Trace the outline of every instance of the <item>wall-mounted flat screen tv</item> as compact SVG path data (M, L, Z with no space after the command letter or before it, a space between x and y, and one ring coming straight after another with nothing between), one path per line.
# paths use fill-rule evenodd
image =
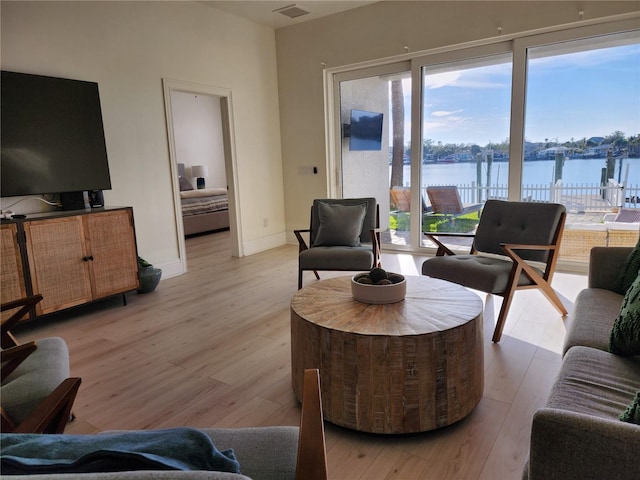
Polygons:
M12 72L2 71L0 87L0 174L1 178L0 193L2 197L74 192L111 189L111 185L99 95L98 83Z
M350 138L349 149L352 151L379 151L382 147L382 139L383 117L382 113L371 112L359 110L351 110Z

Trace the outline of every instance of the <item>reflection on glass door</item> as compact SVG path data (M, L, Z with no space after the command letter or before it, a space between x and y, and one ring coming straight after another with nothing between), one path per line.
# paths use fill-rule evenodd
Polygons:
M489 198L507 198L511 83L511 53L422 67L423 94L421 180L421 195L423 199L422 232L472 232L477 225L482 205ZM431 242L425 239L422 246L432 246Z
M378 74L352 79L339 80L341 140L341 192L343 198L366 197L375 197L380 207L380 222L383 229L382 242L386 247L410 245L410 229L409 220L412 208L410 202L410 125L411 103L411 79L406 63Z
M568 215L560 253L560 260L587 261L592 246L621 245L635 245L638 235L637 222L640 218L640 121L640 45L637 31L629 34L616 34L529 48L527 52L527 76L524 159L522 186L522 194L525 199L559 202L566 206ZM630 220L619 219L623 213Z

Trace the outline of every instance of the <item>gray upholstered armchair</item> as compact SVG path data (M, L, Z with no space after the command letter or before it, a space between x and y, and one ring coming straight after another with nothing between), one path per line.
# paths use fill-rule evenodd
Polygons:
M42 299L41 294L2 304L1 311L14 313L3 319L0 335L2 341L1 366L0 408L2 432L29 433L62 433L71 414L71 408L81 382L81 378L69 378L69 354L67 346L63 339L57 337L47 338L19 345L9 330L32 308Z
M311 210L310 229L293 230L299 242L299 255L298 288L302 288L303 270L313 270L315 275L319 280L318 271L349 271L368 270L380 264L380 247L379 208L375 198L352 198L348 199L315 199ZM309 233L309 246L305 241L301 233Z
M488 200L485 205L475 234L463 234L425 233L438 247L436 257L426 260L422 267L422 274L453 282L477 290L501 296L503 300L493 336L493 342L499 342L514 293L519 289L539 288L563 316L567 314L566 308L550 285L557 260L560 241L563 233L566 211L563 205L550 203L512 202ZM445 246L443 239L447 236L465 236L474 237L470 255L457 255Z

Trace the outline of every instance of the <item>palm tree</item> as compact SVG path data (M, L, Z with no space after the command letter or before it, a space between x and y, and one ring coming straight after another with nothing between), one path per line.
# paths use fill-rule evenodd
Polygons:
M391 80L391 87L392 126L392 158L391 171L390 188L397 186L403 186L403 169L404 151L404 98L402 80Z

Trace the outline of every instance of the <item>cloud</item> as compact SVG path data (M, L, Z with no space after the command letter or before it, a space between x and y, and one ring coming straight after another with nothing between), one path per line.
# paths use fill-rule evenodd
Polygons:
M455 86L461 75L461 71L452 71L450 72L446 72L433 74L429 74L425 76L425 87L431 89L436 89L441 88L447 86Z
M431 115L435 117L443 117L452 115L463 112L463 111L464 110L461 109L454 111L437 111L431 112Z

